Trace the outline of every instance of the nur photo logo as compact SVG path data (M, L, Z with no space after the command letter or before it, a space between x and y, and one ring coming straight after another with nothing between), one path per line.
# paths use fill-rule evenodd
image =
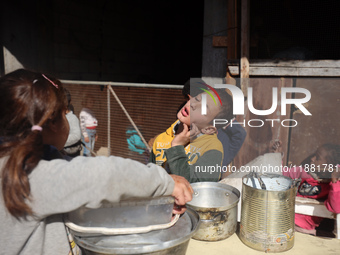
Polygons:
M279 90L276 86L272 88L271 99L272 105L267 109L256 109L253 102L253 87L248 87L247 105L250 112L255 115L260 116L268 116L278 111L278 105L279 107L279 114L283 116L287 115L286 108L287 110L287 105L295 105L296 109L300 110L304 115L308 116L312 115L303 104L308 103L311 98L311 94L310 91L304 88L294 87L283 87ZM207 114L207 96L209 95L213 100L216 106L218 103L215 98L216 96L222 107L222 101L216 90L217 89L228 89L233 99L233 115L245 115L245 97L241 89L234 85L228 84L216 84L212 86L205 83L198 82L205 87L199 87L200 90L207 92L202 94L201 111L202 116ZM296 120L292 119L286 119L282 120L278 119L264 119L262 117L259 119L251 119L246 122L245 120L241 123L237 122L237 123L250 126L251 127L262 127L265 122L271 122L271 126L273 127L275 122L281 122L281 125L285 127L294 127L298 124ZM230 123L230 120L220 119L214 119L214 125L219 124L223 125ZM297 93L302 94L302 97L296 98L287 96L290 94L292 95Z

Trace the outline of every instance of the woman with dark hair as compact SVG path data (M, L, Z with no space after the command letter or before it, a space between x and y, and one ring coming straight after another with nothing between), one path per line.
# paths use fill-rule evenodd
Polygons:
M59 152L63 148L69 133L69 127L65 115L66 110L65 95L62 84L46 75L21 69L8 74L0 78L0 160L1 185L0 206L0 240L1 254L75 254L79 252L77 246L69 242L67 231L63 221L63 214L77 209L83 206L90 208L100 207L101 203L105 201L114 203L127 198L154 197L164 195L173 195L177 204L182 205L191 200L192 194L191 186L184 178L177 176L170 176L160 167L153 164L145 165L135 161L112 156L108 157L77 157L70 161L65 160ZM183 213L185 208L175 206L176 213ZM132 182L131 175L137 180Z

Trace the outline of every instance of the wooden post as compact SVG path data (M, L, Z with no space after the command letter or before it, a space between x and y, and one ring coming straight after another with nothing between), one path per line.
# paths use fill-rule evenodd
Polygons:
M240 68L241 88L245 97L247 94L247 90L249 83L249 43L250 39L249 26L249 20L250 16L249 12L250 6L250 1L248 0L241 0L241 53Z
M238 52L237 45L237 0L228 0L228 18L227 16L228 22L228 39L227 37L228 44L227 55L228 59L237 59L237 50Z

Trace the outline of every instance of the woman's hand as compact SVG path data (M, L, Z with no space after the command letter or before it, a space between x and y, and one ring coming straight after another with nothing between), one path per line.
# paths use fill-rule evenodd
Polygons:
M172 195L175 199L175 205L173 211L174 214L181 214L185 212L186 208L185 206L186 202L188 202L192 200L193 189L192 188L190 184L184 177L176 175L170 175L173 179L175 183L175 186Z

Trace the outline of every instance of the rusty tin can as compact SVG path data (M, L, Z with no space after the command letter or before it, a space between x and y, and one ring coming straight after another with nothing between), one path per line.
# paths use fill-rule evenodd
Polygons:
M294 238L295 234L294 227L295 200L296 192L296 187L293 180L284 176L276 174L259 174L256 176L249 174L243 177L242 182L242 204L240 230L240 238L243 243L256 250L267 252L280 252L288 250L292 248L294 244Z

